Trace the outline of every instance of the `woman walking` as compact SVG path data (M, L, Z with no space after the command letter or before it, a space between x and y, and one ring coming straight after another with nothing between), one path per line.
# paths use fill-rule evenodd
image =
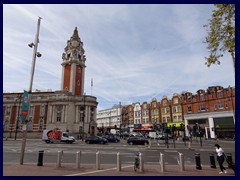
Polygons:
M219 164L221 172L220 170L219 174L222 174L224 171L225 175L227 173L226 169L223 165L224 161L224 152L222 148L221 148L219 144L215 144L217 156L217 160Z

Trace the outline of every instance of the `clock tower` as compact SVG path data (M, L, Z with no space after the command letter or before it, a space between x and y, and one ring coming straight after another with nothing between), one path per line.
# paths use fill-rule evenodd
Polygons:
M85 54L84 56L85 51L83 48L83 43L79 37L77 27L76 27L72 36L67 42L67 46L66 46L62 55L63 62L62 63L62 73L61 90L64 91L68 91L72 93L72 95L80 95L80 96L84 94L84 83L85 67L86 69L85 63L86 59Z

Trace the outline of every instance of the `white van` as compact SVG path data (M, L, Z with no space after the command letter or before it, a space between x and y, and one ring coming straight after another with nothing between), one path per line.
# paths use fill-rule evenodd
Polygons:
M72 143L75 142L75 138L72 136L70 136L68 132L65 132L61 130L44 130L42 136L42 140L46 142L47 143L57 143L64 142L68 144L68 143Z

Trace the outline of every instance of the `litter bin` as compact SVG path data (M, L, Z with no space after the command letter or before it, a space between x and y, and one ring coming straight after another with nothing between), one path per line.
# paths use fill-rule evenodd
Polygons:
M216 168L215 160L214 153L209 153L210 163L210 167L212 168Z
M227 159L228 160L226 160L228 164L228 168L231 168L232 163L233 165L232 157L231 153L226 153Z
M200 154L199 153L195 153L196 166L196 170L197 169L201 170L202 169L201 165Z
M39 151L38 161L37 166L43 166L43 157L44 151Z

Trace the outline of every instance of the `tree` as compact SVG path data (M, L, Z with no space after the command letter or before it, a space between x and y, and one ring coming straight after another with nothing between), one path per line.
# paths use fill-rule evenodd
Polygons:
M203 26L208 29L207 30L207 37L205 37L205 39L204 43L208 44L207 48L209 51L209 56L205 57L206 61L205 63L209 68L211 64L220 64L220 60L219 59L224 56L222 55L226 52L229 52L231 56L233 61L234 71L235 73L235 5L233 4L215 4L216 9L214 10L213 11L211 19L208 20L209 24Z

